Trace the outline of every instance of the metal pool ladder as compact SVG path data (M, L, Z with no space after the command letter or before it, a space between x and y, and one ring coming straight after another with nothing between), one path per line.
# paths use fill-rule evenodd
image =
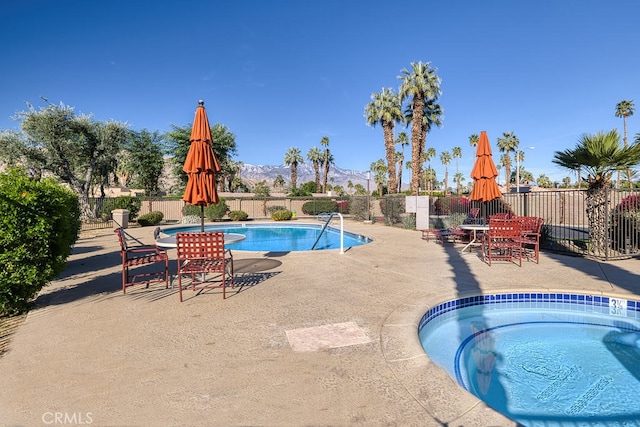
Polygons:
M340 213L335 212L331 213L322 213L317 216L318 221L325 221L324 225L322 229L312 247L311 250L315 250L315 248L322 235L326 229L333 218L336 215L340 217L340 254L344 254L344 221L343 217Z

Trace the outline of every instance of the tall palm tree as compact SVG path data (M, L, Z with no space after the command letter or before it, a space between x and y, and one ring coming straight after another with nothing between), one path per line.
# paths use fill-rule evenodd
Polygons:
M462 191L462 186L461 184L465 179L462 173L458 172L457 171L454 177L454 181L456 184L456 191L457 195L460 195Z
M627 100L623 100L616 105L616 109L615 116L623 118L623 134L624 148L628 147L626 119L634 114L635 107L632 101ZM631 177L631 171L629 167L626 171L627 175L627 178L630 190L633 187ZM618 171L617 182L618 189L620 186L620 171Z
M525 159L525 155L524 151L520 150L515 150L514 153L514 159L516 162L516 170L514 178L514 181L518 186L523 179L522 173L523 167L523 163ZM515 180L520 180L520 182L518 182Z
M437 178L435 170L430 167L429 167L423 171L423 176L427 189L428 194L431 194L434 188L434 183L437 183Z
M297 187L297 167L299 163L303 163L303 158L299 149L295 147L290 147L286 153L284 159L284 163L290 166L291 182L292 190L295 190Z
M383 159L380 159L375 162L371 162L370 169L374 175L374 181L378 188L378 196L383 196L384 186L387 182L386 176L388 168Z
M382 126L385 144L385 153L388 166L389 184L389 193L396 193L398 188L396 179L395 144L394 136L395 122L404 122L404 117L401 106L400 96L393 92L392 88L382 88L382 92L371 94L371 101L365 106L365 116L367 124L373 126L379 124Z
M404 160L404 148L409 145L409 139L407 133L402 131L398 134L398 138L396 140L396 144L399 144L401 147L401 152L396 153L396 157L398 164L398 192L402 191L401 190L402 184L402 172Z
M479 140L479 135L474 133L475 134L473 134L469 136L469 140L470 146L475 147L477 147Z
M518 148L519 144L519 140L514 132L504 132L502 137L497 139L497 145L500 151L505 153L504 162L505 169L506 187L506 192L509 192L510 187L511 167L511 161L510 152L514 151Z
M285 185L285 181L283 176L279 174L278 174L274 180L273 184L275 188L281 189L280 190L281 192Z
M445 195L448 191L448 164L450 163L451 159L451 154L447 151L442 151L440 155L440 159L441 163L445 166L444 185L444 187Z
M609 209L606 191L609 187L613 172L622 169L629 168L640 163L640 134L637 134L634 144L626 148L620 146L620 138L618 133L615 129L607 133L599 132L593 135L584 134L580 138L575 148L566 150L562 152L556 151L552 161L556 164L567 169L574 171L581 167L586 173L588 186L586 192L586 212L589 224L590 247L594 253L600 254L604 251L606 244L607 230L606 226Z
M456 146L457 147L453 147L452 152L452 156L455 160L456 166L456 176L459 172L458 161L458 159L462 157L462 152L461 148ZM460 194L460 187L458 184L457 193L458 194Z
M318 147L312 147L307 154L307 160L311 161L314 169L315 175L315 180L316 192L318 192L320 188L320 163L323 158L323 154Z
M412 154L412 174L411 191L413 195L417 195L420 184L423 156L426 139L426 134L429 130L432 123L436 123L435 119L441 119L441 108L432 108L433 115L427 116L427 124L422 123L425 116L425 107L430 101L432 107L441 93L440 84L440 79L436 74L430 63L414 62L411 65L411 71L403 69L399 77L401 84L399 89L401 102L409 99L409 106L412 112L411 116L412 130L411 134Z
M327 184L330 167L330 166L334 164L335 159L332 153L327 149L325 150L324 161L324 168L323 187L323 192L326 193L327 191ZM333 181L333 178L330 179Z
M323 193L326 193L327 182L329 169L330 165L330 153L328 148L329 144L329 139L327 136L323 136L320 143L324 147L325 147L323 159L324 171L323 184L322 189Z

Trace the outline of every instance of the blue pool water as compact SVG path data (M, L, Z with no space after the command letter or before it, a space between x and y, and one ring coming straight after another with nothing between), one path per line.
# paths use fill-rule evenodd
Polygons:
M230 249L248 251L266 251L273 252L310 251L322 229L322 225L308 224L285 225L268 223L269 224L242 224L205 226L206 231L222 231L226 233L246 234L246 239L227 245ZM333 249L340 249L340 230L332 227L327 227L321 236L315 248L316 250ZM372 242L370 238L345 231L343 244L345 249L361 245ZM184 226L167 228L162 230L165 234L172 235L179 231L201 231L201 225L195 226Z
M605 297L569 294L501 294L457 300L442 304L426 313L420 324L419 335L423 347L431 359L446 370L460 385L498 411L526 426L640 426L640 302Z

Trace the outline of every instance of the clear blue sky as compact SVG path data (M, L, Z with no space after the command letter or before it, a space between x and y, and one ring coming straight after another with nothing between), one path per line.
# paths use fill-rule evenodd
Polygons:
M43 107L40 97L75 107L77 113L93 114L95 119L128 122L132 128L164 132L173 124L183 126L191 124L198 99L204 99L211 123L223 123L236 135L239 161L250 164L280 165L288 148L297 146L304 155L326 135L330 140L330 147L338 167L366 171L372 162L384 157L382 129L366 127L363 111L372 94L385 87L398 88L400 71L416 61L430 62L441 78L444 125L429 132L426 145L440 152L459 145L464 152L459 164L468 181L475 154L468 141L470 135L486 129L497 159L496 139L509 130L518 136L526 157L523 166L537 177L541 172L557 181L570 174L552 164L553 151L573 147L581 134L617 128L622 135L622 119L614 117L616 103L632 99L640 108L640 57L636 51L640 42L640 1L564 0L419 1L407 4L376 0L251 0L245 1L25 0L3 3L0 9L1 66L0 73L0 129L18 129L11 116L26 108L25 101ZM640 130L640 112L627 120L630 141ZM441 180L445 169L438 160L431 160Z

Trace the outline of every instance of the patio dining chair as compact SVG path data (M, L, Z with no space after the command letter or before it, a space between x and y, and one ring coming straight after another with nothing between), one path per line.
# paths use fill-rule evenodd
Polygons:
M522 247L523 255L527 260L534 259L537 264L539 263L539 251L541 230L544 221L543 218L537 217L523 216L514 218L521 222L521 233L520 242Z
M517 259L520 267L522 264L522 254L521 231L522 226L520 221L513 219L509 219L501 220L495 219L489 222L489 230L484 233L483 240L483 261L488 260L489 267L495 261L499 260L512 262Z
M224 232L176 232L176 241L178 272L178 281L180 301L183 302L183 293L182 276L187 275L191 276L191 282L189 286L194 290L212 289L221 288L223 297L225 300L227 281L234 288L233 256L230 249L225 250L224 243ZM207 280L207 274L214 275Z
M146 245L125 232L124 228L117 228L114 231L118 236L122 261L122 288L125 295L127 288L136 284L144 284L148 287L150 283L165 281L165 290L169 283L168 260L168 255L166 251L157 247L156 245ZM143 266L157 264L162 265L162 269L151 271L148 269L137 269L133 273L130 268Z

